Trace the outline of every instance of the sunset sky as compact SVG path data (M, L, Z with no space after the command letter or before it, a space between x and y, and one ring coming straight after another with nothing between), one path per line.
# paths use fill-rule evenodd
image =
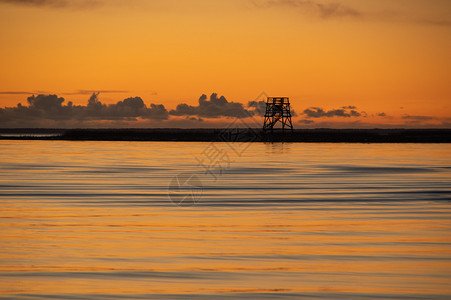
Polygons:
M327 127L451 127L451 0L230 0L66 0L0 0L0 107L5 108L0 113L0 127L22 126L68 126L207 127L224 126L234 118L233 112L212 114L198 107L201 95L205 94L206 103L221 111L225 96L227 106L232 102L241 103L244 110L255 111L247 105L265 91L268 96L289 96L297 115L293 120L296 128ZM58 108L30 121L16 104L33 105L37 98L27 101L32 94L54 95L65 98L61 105L86 106L90 97L110 107L105 116L130 104L141 103L134 97L141 97L147 110L125 117L119 113L112 117L93 117L80 108L75 112L67 112L67 120L49 116L58 113ZM190 114L175 108L182 103L187 103ZM223 110L230 112L239 104ZM40 108L45 109L45 99Z

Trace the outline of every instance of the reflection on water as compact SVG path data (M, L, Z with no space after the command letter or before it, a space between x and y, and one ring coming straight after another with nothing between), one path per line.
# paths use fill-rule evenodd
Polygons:
M449 145L393 144L252 144L241 153L226 144L214 144L217 148L230 154L231 162L212 177L199 162L210 144L206 143L15 141L0 141L0 298L41 299L145 299L152 297L160 299L211 298L241 299L254 298L366 298L445 299L451 297L451 162ZM196 206L175 206L168 196L168 185L180 173L196 174L202 182L202 193Z

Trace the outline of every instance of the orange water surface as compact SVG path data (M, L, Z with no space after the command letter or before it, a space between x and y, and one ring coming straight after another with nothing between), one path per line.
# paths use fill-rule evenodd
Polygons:
M451 144L307 144L135 142L3 141L0 145L0 299L181 299L342 298L451 299Z

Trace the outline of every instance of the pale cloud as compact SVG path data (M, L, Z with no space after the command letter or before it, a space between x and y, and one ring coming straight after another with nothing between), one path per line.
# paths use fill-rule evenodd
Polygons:
M359 18L364 16L363 12L355 8L345 4L337 2L322 2L310 0L269 0L255 1L250 2L255 6L261 8L268 8L283 7L297 10L297 11L308 14L312 14L322 19L329 19L346 17L355 18Z
M96 0L0 0L0 3L5 3L18 5L22 5L40 7L64 8L91 8L102 4L102 1Z
M446 27L451 26L451 20L449 17L439 16L426 11L420 12L420 16L414 15L407 9L400 9L397 5L394 9L389 4L382 2L377 9L368 9L363 0L358 8L355 4L350 4L345 1L311 0L249 0L252 6L259 9L284 8L296 11L302 14L316 17L323 20L336 19L350 19L364 21L401 22L406 22L420 25ZM450 9L451 5L440 2L435 3L431 1L431 7L435 7L442 5L444 11Z

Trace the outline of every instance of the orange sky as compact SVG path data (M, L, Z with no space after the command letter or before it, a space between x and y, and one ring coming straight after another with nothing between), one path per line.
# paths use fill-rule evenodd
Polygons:
M308 107L322 107L325 111L351 105L368 114L368 118L346 119L328 118L314 121L326 124L354 122L395 125L413 121L419 126L450 127L451 120L451 0L349 0L345 1L251 0L162 0L34 1L0 0L0 108L26 104L28 95L17 92L56 94L75 104L86 105L91 91L114 91L101 93L99 97L103 103L114 103L128 97L140 96L148 107L151 103L162 104L169 110L181 103L196 105L200 94L218 93L231 101L245 104L254 99L263 91L272 96L289 96L298 114L296 122L305 118L301 113ZM433 117L425 122L407 116ZM390 117L370 117L383 112Z

